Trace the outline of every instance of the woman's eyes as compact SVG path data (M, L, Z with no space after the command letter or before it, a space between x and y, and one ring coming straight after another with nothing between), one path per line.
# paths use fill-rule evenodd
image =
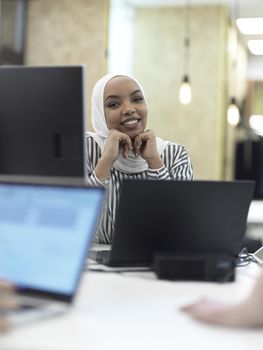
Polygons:
M139 96L136 97L132 100L135 102L140 102L144 100L143 97Z
M111 109L116 108L120 105L120 103L116 101L113 101L108 103L108 108L113 108Z
M121 101L111 101L107 103L107 107L111 109L115 109L119 107L122 103ZM142 96L136 96L131 99L131 103L139 103L145 100L144 99Z

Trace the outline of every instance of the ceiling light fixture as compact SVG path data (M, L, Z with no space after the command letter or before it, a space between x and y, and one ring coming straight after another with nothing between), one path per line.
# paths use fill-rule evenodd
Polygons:
M241 33L247 35L263 35L263 18L238 18L236 21L236 23Z
M192 98L192 92L191 88L189 75L190 57L190 52L189 54L190 47L190 43L191 21L191 0L188 0L188 4L185 5L185 9L184 30L184 73L181 84L179 92L179 100L182 104L186 105L190 103Z
M252 54L257 55L263 55L263 40L249 40L247 44L249 49Z

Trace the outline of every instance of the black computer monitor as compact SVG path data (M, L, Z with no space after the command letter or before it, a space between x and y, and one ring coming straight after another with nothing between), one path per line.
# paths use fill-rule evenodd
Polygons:
M84 84L84 66L0 66L0 175L28 175L70 177L84 177L84 135L85 131Z

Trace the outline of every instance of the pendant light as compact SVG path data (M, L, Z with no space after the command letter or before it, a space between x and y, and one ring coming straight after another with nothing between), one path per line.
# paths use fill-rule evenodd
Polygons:
M227 119L229 124L233 127L237 126L240 120L240 113L237 99L235 95L237 94L237 87L238 73L237 69L238 51L239 49L238 30L236 27L236 47L234 61L232 65L233 68L232 73L233 71L234 83L233 94L230 98L230 99L227 111ZM234 5L234 14L235 24L236 22L238 6L238 0L235 0Z
M190 103L192 98L192 92L190 82L189 73L190 51L189 53L190 47L190 41L191 19L191 0L188 0L188 4L185 5L184 31L184 73L181 84L179 92L179 100L182 104L186 105Z
M227 112L227 119L229 124L234 127L239 123L240 119L240 114L239 110L238 103L235 97L231 97L230 100Z

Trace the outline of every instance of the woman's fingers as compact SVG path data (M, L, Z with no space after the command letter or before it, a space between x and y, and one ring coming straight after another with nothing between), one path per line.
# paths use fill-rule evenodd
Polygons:
M129 151L133 150L132 142L131 141L130 137L125 134L121 133L119 135L119 148L121 149L123 157L125 158L129 157L128 156Z
M147 132L145 132L138 135L137 135L133 142L134 152L136 156L137 156L141 155L142 149L143 148L146 146L149 136L148 136Z
M136 155L140 155L145 159L152 158L150 159L156 158L156 160L159 156L159 155L156 144L156 138L152 130L146 130L146 131L136 136L133 143L134 148L135 152Z
M104 148L103 155L113 163L118 157L120 151L123 156L123 157L127 157L130 150L132 150L132 144L131 140L128 135L125 134L117 130L113 129L112 129L109 134L106 140Z
M126 143L122 143L121 147L122 149L122 154L124 158L127 158L128 157L129 149L129 145Z

